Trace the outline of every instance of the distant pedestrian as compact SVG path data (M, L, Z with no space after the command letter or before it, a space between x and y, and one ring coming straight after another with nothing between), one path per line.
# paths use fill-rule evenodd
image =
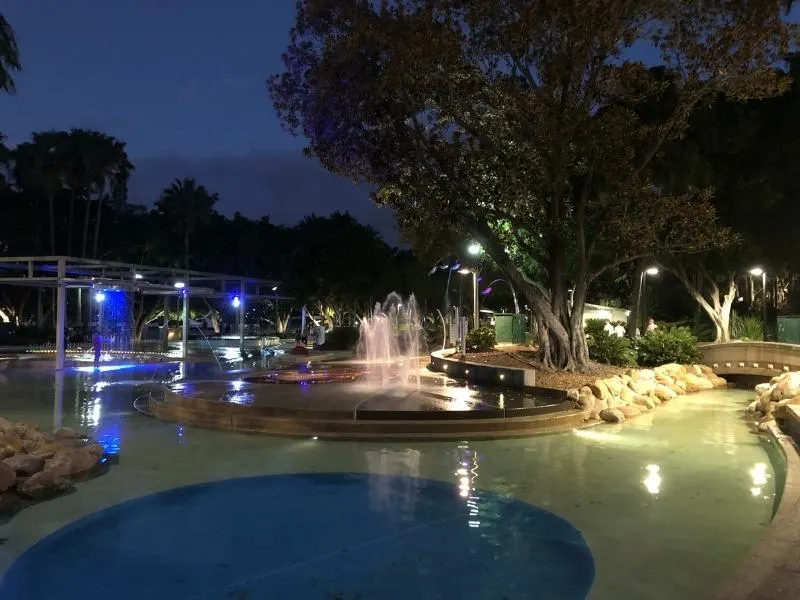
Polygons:
M606 320L606 322L604 326L603 331L610 336L613 336L615 331L612 323L610 320Z
M621 338L625 336L626 330L624 326L621 322L618 322L616 326L614 328L614 332L617 337Z
M101 357L103 345L103 339L101 335L98 331L94 331L92 338L92 345L94 353L94 368L99 369Z
M658 328L658 327L655 323L653 318L648 319L645 335L647 335L655 332Z

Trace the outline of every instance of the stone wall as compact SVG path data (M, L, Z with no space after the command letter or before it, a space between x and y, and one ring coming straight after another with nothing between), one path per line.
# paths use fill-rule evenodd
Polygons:
M800 404L800 372L792 371L775 376L767 383L758 384L755 388L756 399L747 407L747 411L754 414L758 417L761 428L765 429L766 423L780 417L784 406Z
M568 391L569 397L577 403L584 414L584 421L600 419L607 422L622 422L626 419L653 410L656 406L688 393L727 387L726 380L714 374L712 369L704 365L690 365L668 364L652 369L631 369L622 375L597 380L592 384Z

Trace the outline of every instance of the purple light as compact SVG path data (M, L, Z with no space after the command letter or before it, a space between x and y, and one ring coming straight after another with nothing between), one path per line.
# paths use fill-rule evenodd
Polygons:
M492 287L488 287L481 291L482 295L487 296L492 293Z

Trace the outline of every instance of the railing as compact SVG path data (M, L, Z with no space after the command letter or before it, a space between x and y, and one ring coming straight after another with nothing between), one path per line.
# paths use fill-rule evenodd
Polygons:
M771 342L737 342L705 344L699 346L703 363L709 366L719 375L775 375L782 372L795 371L800 371L800 345Z

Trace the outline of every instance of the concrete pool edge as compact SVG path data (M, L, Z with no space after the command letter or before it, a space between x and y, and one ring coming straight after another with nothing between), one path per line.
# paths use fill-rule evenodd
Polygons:
M767 425L772 440L776 443L786 462L786 477L780 502L774 515L763 536L748 553L735 572L717 587L712 600L761 600L787 598L800 589L800 450L792 438L783 434L774 421Z

